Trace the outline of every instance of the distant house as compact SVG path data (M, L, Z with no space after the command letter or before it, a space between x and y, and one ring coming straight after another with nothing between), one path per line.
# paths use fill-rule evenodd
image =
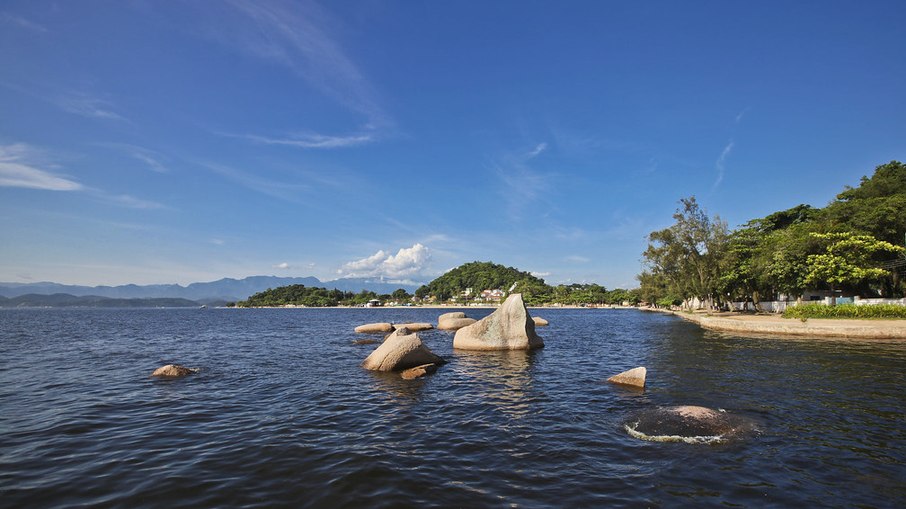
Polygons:
M381 301L377 299L371 299L363 306L368 307L380 307L381 305Z
M480 295L483 300L490 301L498 302L504 298L504 292L500 289L488 289L482 291Z

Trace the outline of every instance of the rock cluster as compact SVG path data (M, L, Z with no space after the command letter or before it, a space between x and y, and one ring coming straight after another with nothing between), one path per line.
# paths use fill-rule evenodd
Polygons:
M526 350L544 347L543 340L535 333L535 325L525 305L521 294L511 294L503 304L490 315L475 323L459 329L454 336L453 347L458 349L473 350Z

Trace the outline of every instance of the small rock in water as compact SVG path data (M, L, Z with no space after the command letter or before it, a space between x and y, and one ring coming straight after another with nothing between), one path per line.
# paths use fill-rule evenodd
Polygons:
M394 330L394 326L389 323L373 323L361 325L355 328L355 333L382 333L391 332Z
M169 364L155 369L151 376L158 377L178 377L187 376L187 375L196 373L200 370L197 368L190 368L179 365Z
M535 316L532 316L533 320L536 326L545 326L549 325L549 321L543 318Z
M637 367L610 377L607 381L609 382L636 387L644 388L647 371L645 367Z
M425 364L418 366L402 371L400 374L403 379L409 380L418 378L435 373L437 369L437 364Z
M438 323L438 329L443 330L454 330L454 331L472 324L478 321L472 318L462 317L461 318L455 317L452 318L448 318L440 319Z
M378 340L372 339L361 339L359 340L355 340L354 339L353 344L358 345L366 345L371 344L378 343Z
M406 334L400 334L400 330L387 336L382 344L369 355L362 364L365 369L380 371L398 371L427 364L445 364L444 360L429 350L422 342L416 333Z

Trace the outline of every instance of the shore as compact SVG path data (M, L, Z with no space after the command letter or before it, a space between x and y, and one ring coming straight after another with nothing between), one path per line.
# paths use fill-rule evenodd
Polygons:
M734 313L694 313L667 311L661 311L698 324L704 328L717 331L789 336L872 339L906 339L906 320L867 320L845 319L808 319L804 321L797 319L787 319L777 315L757 315Z

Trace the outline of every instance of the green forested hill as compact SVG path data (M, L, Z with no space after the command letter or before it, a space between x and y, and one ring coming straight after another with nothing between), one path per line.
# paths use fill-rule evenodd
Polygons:
M464 264L448 272L416 290L416 296L422 298L432 296L441 301L445 301L453 297L460 297L465 290L471 288L474 294L487 289L499 289L506 291L516 284L515 292L522 293L528 302L534 294L549 294L550 288L543 280L520 270L491 262L480 262L476 261Z

